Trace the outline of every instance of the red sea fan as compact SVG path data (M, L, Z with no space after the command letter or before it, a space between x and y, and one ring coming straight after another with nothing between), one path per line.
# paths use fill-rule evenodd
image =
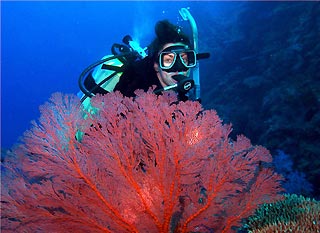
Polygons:
M279 185L280 178L268 165L272 157L265 148L251 145L250 141L243 136L239 136L235 142L228 137L232 127L222 123L214 110L204 111L199 103L190 101L178 103L175 95L169 92L159 97L151 93L137 92L137 99L127 98L117 92L92 98L92 104L98 112L92 116L81 109L80 101L74 96L55 94L49 103L42 107L40 122L24 135L24 143L14 150L2 168L2 230L24 232L192 232L230 232L232 226L239 226L240 220L252 214L259 204L270 202L278 198L277 193L282 190ZM83 135L81 139L75 137L80 130Z

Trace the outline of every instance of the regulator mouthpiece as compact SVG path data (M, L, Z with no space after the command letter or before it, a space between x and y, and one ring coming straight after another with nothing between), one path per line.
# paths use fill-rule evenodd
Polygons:
M192 78L182 75L175 75L171 77L177 81L178 81L176 89L177 88L178 93L186 93L191 89L194 87L194 80Z

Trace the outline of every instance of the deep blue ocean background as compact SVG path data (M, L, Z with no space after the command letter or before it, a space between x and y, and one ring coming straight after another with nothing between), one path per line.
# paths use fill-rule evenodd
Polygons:
M112 43L120 43L125 35L129 34L143 46L147 46L154 36L154 25L158 20L167 19L181 26L188 32L190 26L181 20L178 10L187 6L198 24L200 52L211 52L211 59L200 61L200 74L203 106L207 109L216 109L221 118L227 123L233 122L234 134L244 134L251 139L253 143L267 147L277 159L289 181L298 181L302 184L293 183L292 187L306 187L292 192L318 196L320 175L320 71L320 9L319 2L201 2L156 2L152 1L114 2L73 2L37 2L1 2L1 150L10 149L31 125L31 120L36 120L40 116L39 106L45 103L54 92L78 93L78 78L84 68L110 53Z
M147 46L154 37L154 26L157 21L163 19L169 19L176 24L180 20L178 10L182 7L194 5L192 12L200 14L201 4L194 3L166 2L67 2L37 2L26 2L2 2L2 55L2 109L1 113L2 119L2 147L11 147L29 126L32 119L37 119L39 115L38 107L46 101L53 92L78 93L78 77L84 68L106 55L111 53L110 49L113 43L121 43L122 38L128 34L139 41L142 46ZM212 13L217 14L223 9L223 3L211 4L213 9L219 8Z

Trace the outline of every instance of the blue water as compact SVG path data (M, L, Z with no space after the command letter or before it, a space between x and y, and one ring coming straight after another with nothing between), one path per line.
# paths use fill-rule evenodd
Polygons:
M265 146L274 154L279 149L290 156L293 161L292 171L305 172L308 179L315 187L315 193L320 197L320 162L319 158L320 92L319 54L320 16L320 2L262 2L258 1L238 2L183 1L166 2L143 1L87 2L62 1L50 2L1 2L1 149L11 148L31 125L31 121L40 118L39 106L45 103L54 92L78 94L78 77L87 66L109 54L113 43L121 43L123 37L129 34L144 47L148 45L154 37L154 25L159 20L168 19L190 33L189 25L181 19L178 12L181 7L188 7L197 23L199 32L199 52L211 52L210 59L200 62L201 92L204 107L217 110L224 122L233 124L233 134L245 134L253 143Z
M215 6L224 7L223 3L171 2L58 2L25 2L2 2L1 78L2 82L1 91L1 148L8 148L16 143L25 130L29 129L31 120L36 120L40 115L39 108L54 92L77 93L78 89L77 81L82 70L105 55L110 54L111 45L116 42L120 43L123 37L128 34L139 41L142 46L146 46L153 38L154 32L154 24L161 19L168 19L183 26L178 11L181 7L189 7L195 18L200 15L202 6L209 4L212 8L212 15L220 13Z

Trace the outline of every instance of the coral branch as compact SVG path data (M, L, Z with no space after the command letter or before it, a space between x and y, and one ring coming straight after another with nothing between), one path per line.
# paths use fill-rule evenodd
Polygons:
M38 123L33 122L33 128L25 134L23 143L12 151L8 159L2 166L2 230L17 231L69 232L75 230L79 232L201 232L205 231L228 232L234 227L240 225L241 219L250 216L259 204L279 199L277 193L281 190L279 182L281 178L270 168L271 156L265 148L251 145L250 140L240 135L235 142L230 139L231 126L223 124L214 110L204 111L198 102L178 102L176 97L171 91L160 96L138 91L135 99L123 97L119 92L92 97L91 102L96 114L91 115L81 108L80 102L75 96L56 94L41 109L42 114ZM81 135L77 140L76 135Z

